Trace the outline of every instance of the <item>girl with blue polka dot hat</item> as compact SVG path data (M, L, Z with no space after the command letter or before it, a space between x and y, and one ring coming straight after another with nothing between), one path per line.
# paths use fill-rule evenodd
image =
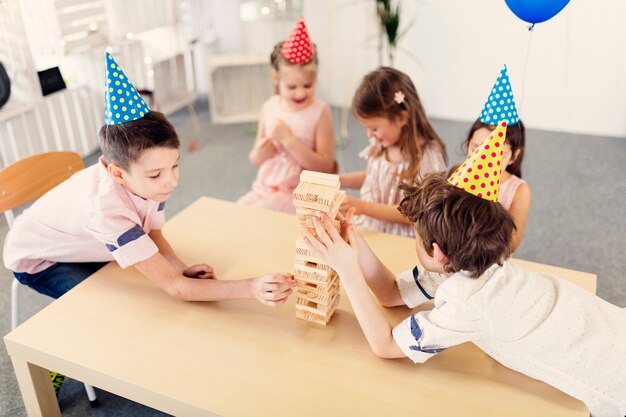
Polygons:
M507 121L507 132L503 152L503 159L498 201L512 216L516 225L511 242L511 248L514 252L521 242L523 236L529 210L531 193L529 185L522 178L522 166L525 144L525 128L518 116L513 93L506 65L504 65L490 92L484 107L476 121L472 125L464 142L464 146L467 151L468 156L493 132L501 121ZM453 168L450 172L455 172Z

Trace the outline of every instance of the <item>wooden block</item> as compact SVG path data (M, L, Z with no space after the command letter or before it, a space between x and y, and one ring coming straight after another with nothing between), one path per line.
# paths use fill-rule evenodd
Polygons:
M296 318L306 321L326 326L330 318L328 318L322 317L310 312L301 310L297 310L296 313Z
M302 182L301 181L293 192L293 202L296 207L302 207L328 211L335 201L335 197L339 189L339 185L333 187L317 184Z
M302 225L303 221L299 220L298 219L297 230L297 238L301 238L305 236L305 231L308 230L311 232L314 237L318 237L317 232L314 226L313 227L312 219L310 220L311 226L309 226L305 223L303 228ZM339 221L334 219L333 224L333 225L338 232L341 233L341 226Z
M331 305L335 297L335 293L332 292L328 294L324 293L320 293L313 289L310 289L305 286L304 287L298 286L296 289L296 293L297 299L301 299L319 304L327 307Z
M295 268L294 275L303 279L308 280L314 282L327 283L331 281L336 276L336 272L326 265L322 264L317 264L310 262L298 262L294 264Z
M320 184L330 186L339 186L339 176L335 174L330 174L307 170L303 170L300 175L300 182L306 182Z
M304 294L318 294L319 296L326 297L335 293L339 293L339 281L338 277L329 282L314 282L303 279L296 277L296 281L298 282L298 286L296 287L296 291L300 291Z
M339 300L340 294L336 293L332 298L329 304L325 305L302 298L298 298L296 301L296 309L310 312L324 318L330 318L334 312Z

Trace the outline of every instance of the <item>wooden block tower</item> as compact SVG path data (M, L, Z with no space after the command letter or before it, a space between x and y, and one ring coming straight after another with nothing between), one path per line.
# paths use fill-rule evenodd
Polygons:
M308 229L315 237L317 235L312 219L326 213L333 220L336 228L340 230L339 222L334 220L340 205L345 197L345 192L339 189L340 185L338 175L327 174L310 171L303 171L300 176L300 182L293 194L293 201L296 208L298 231L296 242L295 269L295 278L298 283L296 290L296 317L319 324L326 325L333 314L339 302L340 289L339 280L336 272L316 258L304 240L304 232Z

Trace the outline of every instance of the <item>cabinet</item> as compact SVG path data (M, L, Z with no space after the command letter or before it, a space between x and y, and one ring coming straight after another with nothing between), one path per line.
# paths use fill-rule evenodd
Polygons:
M274 93L274 87L271 78L271 67L269 61L269 54L221 54L208 57L208 90L210 112L213 123L217 124L250 122L258 120L261 105Z

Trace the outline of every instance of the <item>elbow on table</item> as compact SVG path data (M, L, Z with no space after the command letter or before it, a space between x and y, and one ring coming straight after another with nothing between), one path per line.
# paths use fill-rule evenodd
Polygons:
M370 343L370 346L374 354L379 357L385 359L393 359L399 357L394 347L396 346L395 342L390 335L390 339L383 341L379 343Z
M163 288L165 292L169 294L171 297L180 301L192 301L188 296L188 292L186 292L184 286L179 283L178 280L174 280Z

